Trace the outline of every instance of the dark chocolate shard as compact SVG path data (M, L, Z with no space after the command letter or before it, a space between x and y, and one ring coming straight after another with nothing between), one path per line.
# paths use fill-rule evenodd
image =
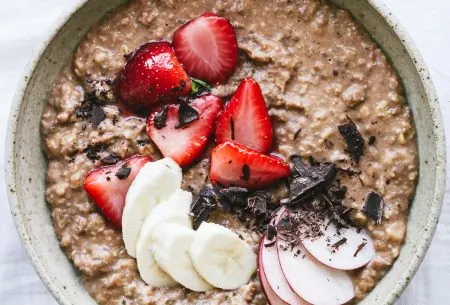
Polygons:
M276 226L270 225L267 228L267 239L271 241L275 238L277 234L277 231L275 227Z
M96 144L94 145L90 145L86 147L83 151L86 155L87 158L93 161L100 159L99 152L105 149L105 145L101 144Z
M254 193L247 199L247 209L257 218L265 218L268 214L268 210L267 206L270 201L270 194L266 192L262 191L258 191Z
M179 121L175 128L181 128L198 119L199 118L198 111L187 103L185 100L180 103L178 115Z
M131 168L129 167L125 164L119 169L115 175L119 180L123 180L127 179L131 172Z
M190 213L193 218L193 224L194 230L198 228L202 222L207 220L209 216L212 211L216 206L216 192L209 186L205 186L200 192L199 196L192 202L191 206Z
M106 117L106 115L102 107L98 106L97 104L93 104L92 109L91 123L94 128L97 128L100 124Z
M374 145L376 141L376 137L374 136L370 136L368 140L368 145Z
M250 167L246 164L244 164L242 168L242 170L243 176L240 177L242 180L247 181L250 179Z
M296 173L290 183L290 203L293 204L308 200L322 191L333 181L336 175L337 171L334 165L329 163L325 163L314 166L306 167L298 156L293 156L292 159L296 172Z
M112 165L116 164L120 161L120 157L116 154L115 153L111 153L110 155L101 159L101 162L107 165Z
M236 187L229 187L231 188L227 188L220 190L220 194L222 195L224 199L228 201L233 205L244 207L247 205L248 190L246 188Z
M338 130L343 137L347 145L348 151L350 156L355 162L359 162L360 158L364 153L364 141L357 127L353 121L349 117L349 123L344 124L338 126Z
M377 193L372 191L368 195L365 204L363 208L364 213L370 218L376 222L376 224L380 224L383 216L384 204L384 199Z
M165 127L166 125L167 118L168 112L168 106L164 106L162 110L157 114L155 115L154 120L154 125L156 129L161 129Z

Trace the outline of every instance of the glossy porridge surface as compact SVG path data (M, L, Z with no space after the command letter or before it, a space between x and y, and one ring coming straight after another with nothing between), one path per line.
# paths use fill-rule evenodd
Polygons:
M186 21L207 11L215 12L230 19L236 31L240 50L239 66L228 83L213 88L212 93L225 97L232 94L242 78L252 77L260 83L274 124L275 138L274 152L285 157L295 154L335 163L338 167L361 171L360 175L341 175L341 182L349 188L344 203L349 207L361 209L369 192L376 191L385 198L384 218L379 226L360 213L358 220L366 224L375 243L377 256L370 264L352 273L357 299L363 298L390 267L399 253L406 231L408 205L415 188L417 176L417 156L415 132L410 111L406 104L400 79L382 52L363 29L355 23L349 13L323 2L312 0L291 1L209 0L178 1L174 0L147 1L136 0L114 11L88 33L54 86L42 118L44 148L49 160L46 196L52 214L55 230L64 251L81 273L85 287L99 304L267 304L256 276L249 283L234 291L215 290L205 293L194 293L180 287L152 290L139 277L135 260L127 255L120 232L107 222L83 191L83 179L89 170L101 164L99 160L113 152L123 157L138 153L151 155L155 159L160 158L158 150L145 133L145 122L138 118L121 116L113 89L113 81L125 63L128 54L147 41L164 39L169 41L174 30ZM351 161L337 126L347 122L347 116L353 120L366 141L364 155L358 165ZM96 127L76 115L86 93L93 93L109 103L104 107L106 118ZM196 194L207 181L209 162L206 154L203 159L184 172L183 187ZM261 235L247 228L233 216L217 212L210 219L236 231L257 250ZM274 201L287 197L287 190L281 185L273 189Z

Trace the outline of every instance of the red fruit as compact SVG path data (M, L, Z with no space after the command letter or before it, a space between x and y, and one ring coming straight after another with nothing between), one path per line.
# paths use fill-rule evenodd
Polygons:
M141 46L128 61L119 76L116 82L117 93L120 101L129 109L134 112L148 111L153 107L158 104L171 102L174 97L188 95L191 89L191 81L180 63L175 56L171 44L167 42L151 42Z
M251 148L265 152L270 148L272 144L273 134L272 123L268 113L264 98L258 83L252 79L248 78L243 80L240 84L232 98L218 117L215 134L217 144L223 143L227 141L235 140L236 142L241 143Z
M289 176L290 172L289 164L277 157L264 154L256 150L247 147L241 144L233 142L226 142L216 147L213 151L211 159L210 180L214 183L218 183L226 187L233 186L245 187L253 190L269 186L276 181Z
M164 110L156 111L150 114L147 120L147 134L155 143L161 152L166 157L170 157L176 161L181 167L190 164L203 152L206 147L213 130L217 116L221 109L223 104L222 99L213 95L209 94L198 97L189 104L198 114L198 118L193 120L182 127L178 126L180 122L179 113L180 105L167 105ZM166 110L166 118L161 125L160 119Z
M238 56L238 47L235 33L233 27L227 19L216 15L212 13L206 13L180 26L175 32L172 39L174 47L175 53L184 66L189 75L203 80L213 84L220 82L225 82L232 74L237 66Z
M97 206L110 221L115 225L120 228L122 227L122 216L126 194L131 184L140 170L146 163L151 161L151 158L146 156L135 155L114 165L101 167L91 170L87 175L84 181L84 188Z

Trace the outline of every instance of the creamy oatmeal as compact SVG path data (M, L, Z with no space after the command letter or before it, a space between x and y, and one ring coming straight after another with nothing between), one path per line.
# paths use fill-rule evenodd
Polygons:
M55 229L63 249L80 273L87 290L99 304L267 304L257 276L239 289L231 291L215 290L204 293L197 293L178 287L156 289L148 286L140 279L135 260L125 251L121 232L108 222L83 190L83 180L89 170L102 164L100 160L113 154L120 158L136 154L150 155L155 160L161 157L157 148L145 133L145 119L125 115L119 110L114 89L114 81L131 52L147 41L170 40L175 29L188 20L209 10L229 19L235 28L240 52L238 66L234 74L226 83L212 88L213 94L223 97L231 96L242 79L252 77L260 84L274 125L274 153L288 159L291 154L331 162L343 170L339 177L341 184L348 188L343 205L361 211L368 194L373 191L381 195L385 203L382 222L377 224L362 212L357 212L352 216L367 228L374 241L376 256L369 264L351 273L357 301L363 298L392 265L399 253L405 236L409 202L414 193L417 177L417 156L415 132L410 111L406 103L401 81L381 50L370 37L353 19L349 13L327 3L313 0L286 1L214 0L194 0L187 3L174 0L136 0L112 12L89 32L79 46L73 58L54 85L51 95L42 117L42 131L45 151L49 159L46 196L51 211ZM209 161L207 153L203 159L183 171L183 188L197 195L208 180ZM358 163L352 161L345 142L337 127L348 122L350 117L366 142L363 155ZM257 251L261 238L260 232L249 229L233 215L215 211L209 220L225 225L241 235ZM82 108L90 98L105 101L98 114L86 119ZM273 188L272 197L276 203L287 196L288 189L281 184ZM97 105L88 105L90 112L95 113Z

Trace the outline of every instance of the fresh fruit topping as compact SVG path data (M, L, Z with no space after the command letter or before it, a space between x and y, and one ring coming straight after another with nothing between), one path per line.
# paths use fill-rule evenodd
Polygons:
M204 150L213 131L217 116L223 104L220 98L210 94L206 94L197 98L188 104L184 102L180 105L167 105L161 110L153 112L147 119L147 134L155 143L164 156L172 158L181 166L186 166L193 162Z
M328 220L323 223L323 235L313 238L303 238L302 243L311 255L320 262L335 269L346 270L351 270L359 268L370 262L376 256L373 240L364 230L351 227L347 228L338 228L332 221Z
M239 186L254 189L262 188L268 186L277 181L290 175L290 168L288 164L278 157L267 155L238 143L232 142L225 142L214 149L212 153L211 161L210 178L213 183L218 183L225 187L232 186Z
M195 268L206 281L218 288L230 290L237 289L247 283L256 270L256 256L251 247L243 240L239 236L223 226L212 223L203 222L197 230L190 248L190 255Z
M268 233L264 234L259 250L258 263L260 278L265 277L266 284L262 283L263 287L267 297L271 304L277 301L278 298L287 304L296 305L304 305L308 303L299 297L290 287L283 274L278 257L276 229L275 229L279 221L285 210L281 208L273 219L268 227ZM270 295L275 293L276 297ZM264 286L270 286L266 289ZM276 232L272 232L273 229Z
M192 199L192 194L180 189L175 191L167 200L162 202L153 209L145 221L140 233L136 248L136 255L138 270L143 280L149 285L153 287L164 287L176 285L176 281L160 268L153 256L151 249L152 245L151 240L153 229L158 225L164 223L176 223L184 226L188 228L192 228L192 222L189 213L190 206Z
M257 82L250 78L243 80L238 87L230 102L225 107L218 117L215 135L217 145L232 140L254 149L265 152L272 146L273 132L272 124L261 89Z
M292 304L287 303L280 298L273 290L268 282L264 272L262 268L258 268L258 274L263 292L265 295L270 305L292 305L296 303L290 303Z
M278 257L284 275L292 290L303 299L312 304L319 304L330 305L343 304L354 298L355 294L352 281L348 273L345 271L333 269L322 264L313 258L301 243L292 243L292 241L286 241L282 238L277 238L277 243ZM279 227L283 220L280 220Z
M186 23L176 30L173 36L173 42L175 53L180 61L184 66L189 75L206 81L212 84L226 81L232 74L237 66L238 56L238 46L235 33L233 27L227 19L216 15L212 13L206 13Z
M204 280L197 271L193 263L189 252L196 235L196 231L179 224L173 223L165 223L154 227L152 235L152 252L155 259L163 270L179 283L190 290L200 292L207 291L214 288Z
M136 155L110 166L104 166L93 170L88 173L84 181L84 188L97 206L112 223L118 227L122 227L122 216L125 203L125 199L128 189L138 173L145 164L151 161L150 157Z
M133 112L147 112L156 105L168 103L172 101L174 97L188 95L191 89L191 81L180 63L175 56L172 46L167 42L150 42L140 47L128 61L119 76L116 82L117 93L120 101L129 110Z
M175 191L181 187L182 175L181 169L176 162L169 158L165 158L145 165L141 170L131 185L126 195L125 206L123 210L122 226L123 232L123 238L128 254L133 257L136 257L136 245L140 232L145 220L154 207L171 196Z

